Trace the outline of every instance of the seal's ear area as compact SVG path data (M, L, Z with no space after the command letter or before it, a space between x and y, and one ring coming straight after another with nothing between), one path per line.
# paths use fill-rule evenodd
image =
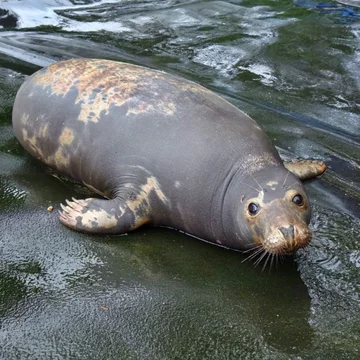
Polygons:
M307 180L315 177L320 175L325 172L326 168L326 166L323 162L315 160L300 160L292 162L284 163L284 166L301 180Z

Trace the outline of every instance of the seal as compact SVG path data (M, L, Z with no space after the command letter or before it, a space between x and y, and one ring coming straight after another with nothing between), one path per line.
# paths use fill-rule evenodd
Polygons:
M173 228L220 246L237 250L255 249L274 254L287 254L307 245L312 237L308 226L310 219L310 203L301 181L321 174L325 169L323 162L303 161L284 164L268 137L255 121L227 101L200 85L167 73L125 63L94 59L72 59L53 64L36 72L23 83L16 96L13 111L13 126L16 137L29 153L56 171L84 184L105 198L68 199L60 212L60 222L69 227L82 232L102 234L122 234L148 224Z

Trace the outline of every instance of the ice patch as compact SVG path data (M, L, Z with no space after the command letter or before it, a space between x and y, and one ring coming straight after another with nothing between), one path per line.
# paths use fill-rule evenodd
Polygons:
M260 76L260 80L263 84L268 86L273 85L277 78L273 75L273 71L269 66L261 64L251 64L247 66L240 66L238 67L239 69L244 71L248 71L258 76Z
M238 62L243 59L248 55L244 50L230 46L218 45L211 45L207 47L202 49L196 50L195 55L193 58L193 61L213 68L217 70L224 75L232 75L235 67Z
M118 22L90 22L86 23L82 22L72 21L62 28L67 31L88 32L104 31L119 32L117 33L124 32L129 32L134 31L130 28L122 25L122 23Z

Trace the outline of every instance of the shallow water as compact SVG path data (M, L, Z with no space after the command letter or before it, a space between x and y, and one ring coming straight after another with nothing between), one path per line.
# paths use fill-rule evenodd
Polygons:
M360 354L360 22L356 1L319 3L315 1L68 1L62 0L10 1L0 3L0 68L0 356L4 359L49 359L53 358L126 359L358 359ZM325 160L329 168L325 175L306 184L313 206L312 230L314 235L311 245L270 271L255 267L240 254L203 243L176 232L162 229L143 229L123 237L97 237L76 233L59 225L56 214L46 211L49 205L57 205L66 198L85 196L83 188L57 179L27 155L14 138L11 127L11 110L16 91L26 77L41 67L61 59L80 56L105 58L126 61L168 71L198 82L220 94L257 120L272 139L284 159L315 158Z

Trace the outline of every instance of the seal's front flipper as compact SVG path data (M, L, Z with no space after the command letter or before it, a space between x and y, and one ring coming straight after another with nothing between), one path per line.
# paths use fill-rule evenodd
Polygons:
M320 175L326 170L326 166L324 162L313 160L299 160L292 162L284 163L284 165L288 170L294 174L301 180L305 180L313 178Z
M144 209L139 215L135 208L131 208L128 204L119 199L106 200L93 198L89 198L84 200L80 200L72 199L73 201L66 200L67 206L61 204L62 210L59 219L64 225L70 228L81 232L101 234L119 234L136 229L138 227L150 221L149 209Z

